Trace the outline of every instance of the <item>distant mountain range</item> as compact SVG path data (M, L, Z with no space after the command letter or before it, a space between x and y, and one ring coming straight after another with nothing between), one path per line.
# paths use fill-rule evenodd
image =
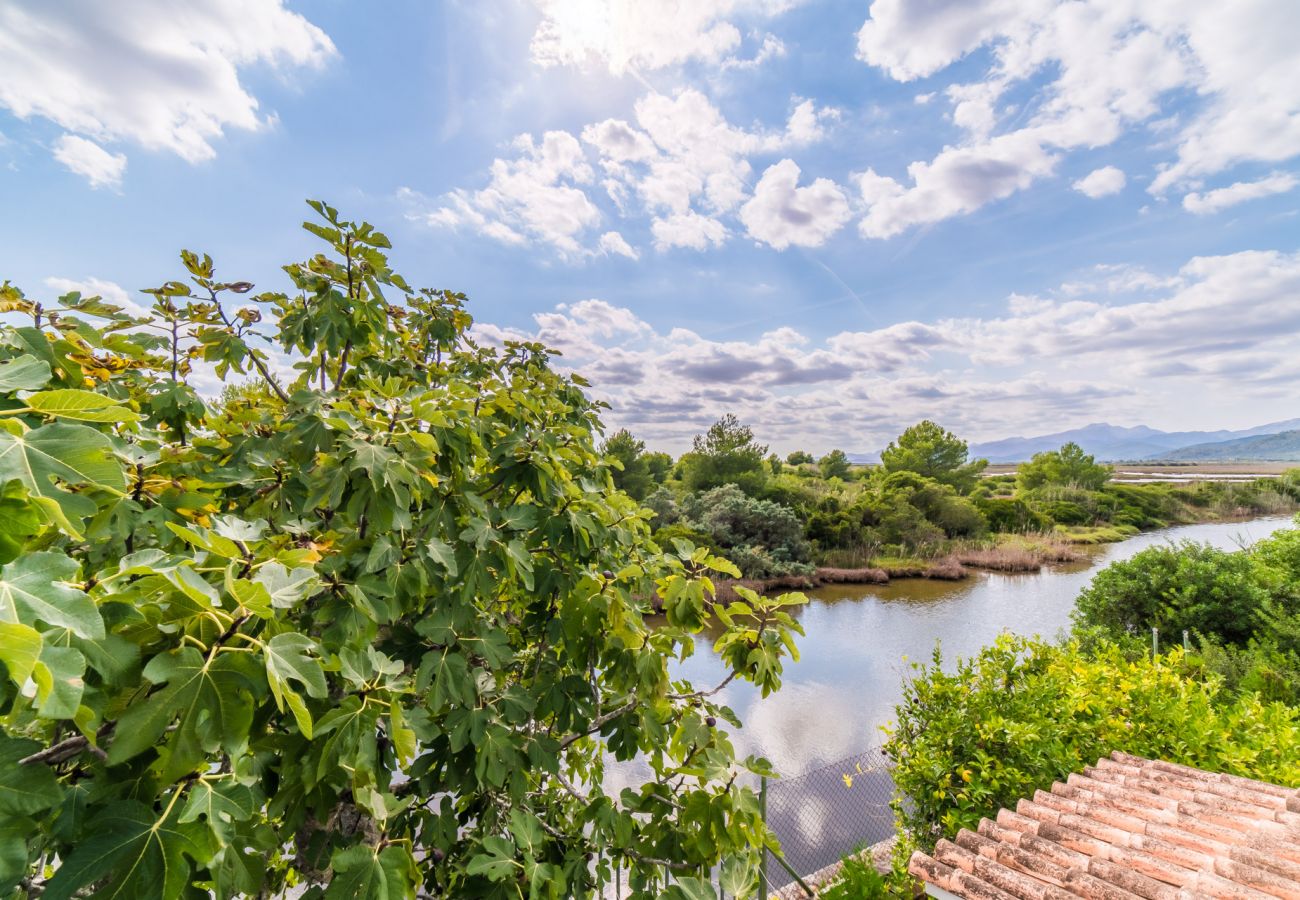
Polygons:
M1030 437L1015 437L971 445L971 458L985 458L994 463L1012 463L1026 461L1036 453L1058 449L1067 442L1074 442L1101 461L1136 460L1160 461L1300 460L1300 417L1240 430L1166 432L1144 426L1123 427L1104 423L1096 423L1077 429ZM879 453L867 454L849 454L852 461L860 463L879 462Z
M1240 430L1166 432L1144 426L1124 427L1100 422L1072 430L1032 437L1018 437L972 445L970 449L972 458L983 457L994 463L1024 462L1036 453L1056 449L1067 442L1077 443L1088 453L1104 461L1127 460L1160 460L1287 459L1292 457L1259 456L1260 452L1281 452L1281 446L1250 444L1250 440L1263 436L1270 437L1300 429L1300 419L1292 419ZM1237 446L1210 449L1223 443Z
M1289 430L1278 433L1252 436L1223 441L1190 445L1160 456L1155 459L1193 462L1202 461L1300 461L1300 430Z

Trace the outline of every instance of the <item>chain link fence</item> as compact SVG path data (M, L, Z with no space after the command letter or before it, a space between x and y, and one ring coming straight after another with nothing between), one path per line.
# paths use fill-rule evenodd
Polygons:
M896 833L891 805L894 791L889 762L881 750L876 748L820 766L797 776L763 779L753 787L760 792L765 821L781 843L781 853L765 853L760 896L765 898L778 892L784 897L807 896L799 885L803 879L857 851L890 838ZM601 889L600 897L618 900L629 895L625 872L614 871L611 884ZM719 900L730 900L718 889Z
M894 791L889 762L880 749L876 748L819 767L797 776L768 780L765 789L765 814L767 823L781 843L781 858L769 852L764 869L769 892L795 882L792 872L803 878L839 861L858 850L887 839L895 833L894 816L891 807Z

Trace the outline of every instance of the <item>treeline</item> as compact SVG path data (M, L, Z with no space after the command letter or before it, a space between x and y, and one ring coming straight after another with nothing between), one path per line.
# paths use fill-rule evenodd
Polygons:
M932 421L923 421L905 430L882 453L879 465L856 465L838 448L818 458L802 450L781 458L757 441L750 428L728 414L695 439L691 450L675 460L663 452L646 452L645 444L625 429L609 437L603 450L622 467L615 472L615 483L654 513L652 524L661 543L679 537L727 554L750 579L810 574L816 566L858 567L942 558L960 548L1008 546L1030 534L1081 543L1120 539L1137 531L1226 517L1290 510L1300 501L1300 469L1278 479L1259 479L1245 483L1121 484L1110 481L1111 470L1073 443L1035 456L1013 475L988 475L984 459L971 459L966 441Z

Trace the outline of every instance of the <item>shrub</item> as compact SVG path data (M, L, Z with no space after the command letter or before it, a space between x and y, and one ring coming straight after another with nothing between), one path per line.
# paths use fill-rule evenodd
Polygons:
M684 505L684 512L691 528L704 533L738 565L745 576L755 578L786 574L806 574L811 571L810 560L811 549L804 535L803 524L793 510L771 501L752 498L735 485L727 485L689 497Z
M905 430L881 452L881 467L886 473L911 472L945 483L962 492L968 492L974 487L987 464L987 460L968 461L969 456L967 443L930 420L925 420Z
M1096 463L1094 456L1086 454L1078 444L1069 441L1058 450L1035 454L1030 461L1020 466L1017 473L1017 484L1023 490L1031 490L1048 484L1067 485L1098 491L1109 480L1111 473L1110 467Z
M1186 542L1146 548L1130 559L1115 562L1099 572L1078 599L1074 617L1078 624L1101 627L1113 634L1143 634L1155 626L1170 640L1185 630L1233 643L1243 643L1254 634L1260 622L1259 613L1271 600L1270 586L1277 587L1277 579L1271 578L1245 553L1223 551L1204 544Z
M1046 530L1051 527L1052 520L1033 509L1024 500L1017 498L1001 498L987 497L977 499L976 505L987 521L989 529L994 532L1015 533Z
M1116 750L1300 787L1300 710L1250 694L1232 697L1217 676L1203 677L1178 648L1155 662L1144 656L1132 657L1104 642L1088 655L1076 643L1057 645L1004 635L974 658L959 660L952 671L945 671L937 649L931 664L915 664L916 675L906 686L885 750L895 764L893 777L900 794L895 813L924 848L964 827L974 829L980 820Z

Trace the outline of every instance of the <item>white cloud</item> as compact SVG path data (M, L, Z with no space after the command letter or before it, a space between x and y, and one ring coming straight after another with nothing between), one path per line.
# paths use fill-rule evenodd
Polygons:
M620 255L633 260L639 259L640 254L628 244L621 234L615 231L605 232L600 238L597 246L606 255Z
M1000 315L899 322L867 331L847 331L821 338L784 326L745 340L716 340L684 328L659 331L628 309L591 299L536 315L532 332L475 325L483 339L524 338L540 340L563 351L563 364L591 379L596 396L610 402L609 425L629 428L654 445L678 450L723 412L734 412L777 448L873 450L919 418L932 417L972 439L1006 436L1006 421L1034 421L1044 432L1097 420L1136 421L1166 414L1194 393L1203 425L1241 417L1243 409L1258 409L1261 422L1272 416L1279 396L1300 374L1300 303L1300 254L1250 251L1223 256L1193 258L1175 274L1154 273L1129 265L1098 266L1053 296L1011 295Z
M689 248L701 251L724 244L729 235L726 226L716 219L705 216L691 210L680 213L674 213L666 217L656 218L652 223L652 232L654 236L656 249L661 251L677 247Z
M1113 166L1106 166L1094 170L1083 178L1073 182L1072 187L1077 191L1095 199L1120 192L1126 185L1126 177L1123 171Z
M657 70L693 61L725 66L754 65L781 53L783 48L778 39L765 34L754 58L745 61L735 57L744 40L736 21L769 19L792 7L797 0L535 0L543 15L531 42L532 59L541 66L601 66L617 76L633 70Z
M179 6L159 0L113 3L79 0L56 3L21 0L0 5L0 104L20 118L42 117L73 133L100 142L130 141L149 149L172 152L193 163L215 156L213 142L229 128L252 130L265 126L257 101L240 82L241 68L260 63L280 67L321 65L336 52L328 36L302 16L286 9L280 0L204 0Z
M907 168L913 183L909 188L870 169L856 177L868 211L858 227L865 237L890 238L915 225L937 222L957 215L971 212L990 202L1007 197L1054 170L1057 159L1032 132L1020 131L996 137L978 145L946 148L931 162L914 162Z
M670 95L648 93L635 103L632 122L612 118L584 126L580 140L567 132L547 132L540 146L528 135L515 140L515 158L494 160L488 187L478 191L456 190L445 196L439 207L416 217L435 226L468 227L506 243L525 245L537 239L553 246L570 259L582 258L593 252L623 252L590 232L603 220L589 189L598 182L587 156L593 155L602 175L598 183L623 219L647 213L657 250L681 247L702 250L724 244L731 231L723 219L733 215L749 195L753 171L749 157L807 146L824 139L840 111L796 97L785 125L781 129L745 128L732 124L702 92L688 87ZM825 195L825 186L816 186L815 195Z
M413 217L436 227L468 227L504 243L522 245L535 240L550 244L563 255L575 257L583 253L578 237L601 221L601 214L581 186L593 181L593 173L576 138L564 131L549 131L538 144L531 135L520 135L513 144L518 154L513 160L494 159L488 186L478 191L455 190L444 199L446 204L430 212L416 213Z
M1300 183L1295 176L1287 173L1274 173L1264 178L1250 182L1238 182L1228 186L1203 193L1192 192L1184 196L1182 203L1183 207L1194 214L1203 215L1215 213L1234 205L1247 201L1290 191Z
M149 315L147 308L133 300L125 289L114 282L94 277L82 279L72 279L60 277L46 277L43 284L61 295L72 292L78 292L84 297L98 296L109 303L118 306L131 315L140 317Z
M820 246L846 223L850 216L849 203L835 182L820 177L805 187L797 187L801 169L791 160L783 159L766 170L755 189L753 197L742 206L739 215L750 236L782 251L792 245L808 247Z
M991 142L1018 134L1020 151L1041 161L1064 152L1109 145L1136 125L1147 124L1175 154L1151 183L1156 194L1246 161L1282 161L1300 153L1300 56L1294 52L1300 29L1291 0L1252 0L1233 6L1162 0L1138 3L1109 0L971 0L967 2L910 3L905 0L876 0L859 34L858 56L902 83L928 77L981 50L991 59L981 80L947 87L954 122L967 133L966 143L944 148L928 166L937 170L944 161L984 157ZM933 179L925 201L900 208L901 199L863 223L864 234L886 237L916 225L970 212L1050 175L1052 166L1040 164L973 180L999 189L971 188L971 179ZM1031 92L1010 117L1009 91L1027 87ZM1015 122L1011 131L996 132L1003 121Z
M85 178L92 188L106 187L119 188L127 163L126 155L110 153L92 141L73 135L64 134L55 143L53 153L55 159L73 172Z

